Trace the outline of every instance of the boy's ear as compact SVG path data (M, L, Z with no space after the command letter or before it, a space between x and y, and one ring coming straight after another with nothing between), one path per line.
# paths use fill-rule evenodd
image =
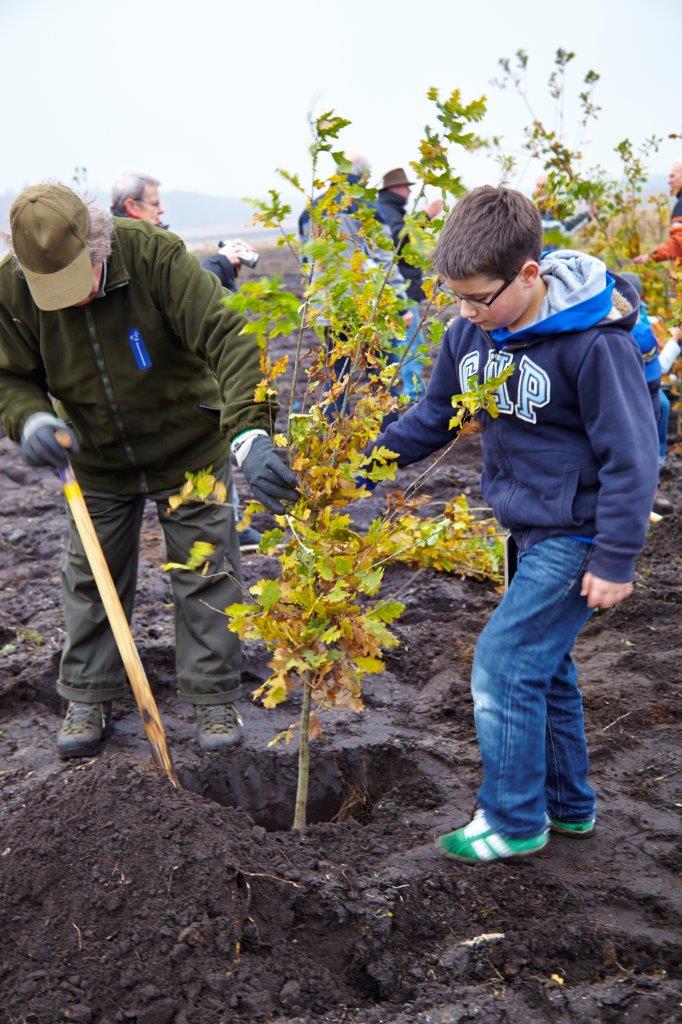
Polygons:
M540 275L540 266L535 260L527 260L521 268L520 275L525 286L529 287L533 285Z

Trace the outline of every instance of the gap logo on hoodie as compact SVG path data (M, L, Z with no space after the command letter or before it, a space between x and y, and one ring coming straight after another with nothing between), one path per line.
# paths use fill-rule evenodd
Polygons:
M528 423L537 423L536 409L549 405L551 398L551 380L545 370L524 353L520 361L516 405L512 402L506 381L496 391L497 408L501 414L509 415L513 414ZM484 381L500 375L513 362L513 353L490 351L484 370ZM467 390L472 375L478 379L480 356L478 351L469 352L459 363L459 381L463 392Z

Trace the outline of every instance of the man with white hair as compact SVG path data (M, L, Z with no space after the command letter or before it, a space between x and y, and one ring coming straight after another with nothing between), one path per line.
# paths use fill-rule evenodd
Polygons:
M111 208L112 215L146 221L162 228L168 226L161 223L161 216L164 212L161 202L159 192L160 181L148 175L134 172L124 172L116 181L112 187Z
M675 200L671 216L668 240L652 251L637 256L632 262L642 264L652 260L658 262L673 260L682 261L682 159L678 159L671 167L668 178L669 189Z
M145 499L155 500L170 560L184 563L191 546L199 540L213 544L209 573L175 572L171 579L175 607L177 680L180 700L194 705L200 749L215 752L239 742L243 726L233 703L240 695L241 651L239 641L215 611L241 599L239 550L230 505L189 502L170 513L167 498L181 489L186 474L211 465L216 476L228 487L230 447L256 498L273 512L284 513L283 501L296 499L295 478L271 441L277 405L253 400L261 376L258 347L252 335L243 333L243 320L223 304L223 288L187 251L179 238L140 219L116 218L84 202L64 185L44 184L25 189L10 207L12 254L0 262L0 422L30 465L62 468L68 464L58 433L69 434L71 461L128 619L133 612L140 531ZM56 690L69 704L57 745L62 758L94 754L109 725L111 702L125 695L125 672L78 533L71 518L62 584L67 635ZM220 409L219 424L201 413L200 404Z

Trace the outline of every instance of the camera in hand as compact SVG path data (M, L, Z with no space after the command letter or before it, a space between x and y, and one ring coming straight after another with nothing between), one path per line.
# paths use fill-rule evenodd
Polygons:
M239 246L236 250L236 254L241 264L250 268L254 268L259 260L259 253L244 243L240 241ZM228 246L235 244L229 241L221 240L218 244L219 251Z

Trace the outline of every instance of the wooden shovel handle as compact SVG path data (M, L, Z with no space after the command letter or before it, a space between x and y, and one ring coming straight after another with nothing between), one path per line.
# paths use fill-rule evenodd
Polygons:
M68 431L59 429L60 430L55 431L55 438L60 446L66 449L70 449L72 446L72 440L70 435Z
M117 645L134 694L154 760L176 788L179 784L172 762L163 725L128 623L85 502L81 489L70 467L60 473L66 498L70 508ZM66 448L70 447L70 437L65 431L56 431L55 435L62 446ZM69 444L64 444L59 435L65 436Z

